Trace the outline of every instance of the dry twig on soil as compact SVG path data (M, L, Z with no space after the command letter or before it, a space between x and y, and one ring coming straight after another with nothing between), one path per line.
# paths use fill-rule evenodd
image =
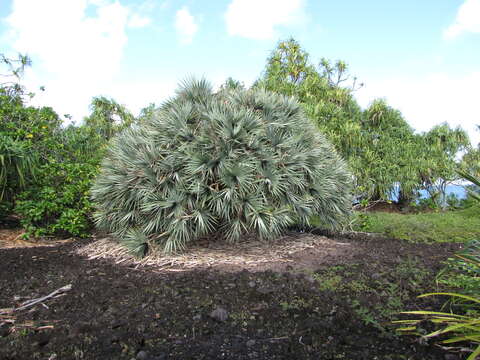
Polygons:
M16 308L14 308L12 312L14 312L22 310L35 305L51 298L56 297L63 296L65 292L71 290L72 286L73 285L69 284L63 287L62 287L43 297L26 301L22 303L20 307Z
M72 286L73 285L69 284L60 288L45 296L39 298L28 300L22 303L19 307L13 308L0 309L0 327L6 324L15 324L16 319L14 313L18 312L39 304L46 305L43 302L52 298L56 298L64 295L67 291L71 290ZM53 328L54 327L49 325L36 328L37 330ZM17 326L24 327L34 327L33 322L32 325L25 323Z

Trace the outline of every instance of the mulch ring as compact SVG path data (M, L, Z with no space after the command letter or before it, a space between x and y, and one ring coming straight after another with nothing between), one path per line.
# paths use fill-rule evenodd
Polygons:
M320 265L341 259L345 260L355 255L360 250L356 244L343 240L333 239L308 233L291 233L271 242L260 241L254 238L245 239L234 245L223 242L211 242L205 239L192 246L184 253L170 255L157 252L140 259L131 255L127 249L111 238L100 238L95 241L75 250L75 254L85 256L88 260L101 259L109 260L117 265L121 264L139 269L146 267L161 271L186 271L194 269L212 269L231 272L246 270L254 272L269 270L282 271L295 269L314 270Z
M424 282L433 286L433 277L442 266L442 262L459 248L459 244L409 244L401 241L361 235L348 238L330 238L308 234L292 234L271 246L257 242L242 243L235 249L216 244L189 249L188 254L139 260L129 257L107 239L80 240L49 247L0 248L0 310L0 359L13 359L282 359L408 359L413 360L444 359L445 353L433 344L418 342L416 338L395 336L381 329L380 323L369 323L359 310L370 311L376 317L381 317L381 309L392 297L383 295L391 284L402 297L401 307L406 309L435 308L440 304L417 299L419 282L412 285L404 264L413 259L420 272L427 271ZM319 281L316 276L329 274L331 270L339 288L327 288L329 278ZM346 290L351 282L368 288L355 293Z

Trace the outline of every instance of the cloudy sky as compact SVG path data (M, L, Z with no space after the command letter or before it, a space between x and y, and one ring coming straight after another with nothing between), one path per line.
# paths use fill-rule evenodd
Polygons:
M37 92L34 103L51 106L60 114L71 114L77 121L87 114L91 97L98 95L112 97L135 112L152 102L159 103L173 93L177 83L189 75L205 76L217 85L229 76L249 84L261 74L268 56L278 41L293 36L310 54L312 60L317 61L322 57L345 60L349 65L351 73L366 84L356 95L361 105L366 107L375 97L383 97L393 106L401 110L409 123L419 131L427 130L434 125L445 121L454 126L460 125L468 130L474 142L480 140L480 133L474 130L476 124L480 124L479 100L480 72L480 0L410 0L396 1L374 0L66 0L0 0L0 52L6 54L27 53L33 59L33 67L28 70L24 82L31 91L45 85L45 92Z

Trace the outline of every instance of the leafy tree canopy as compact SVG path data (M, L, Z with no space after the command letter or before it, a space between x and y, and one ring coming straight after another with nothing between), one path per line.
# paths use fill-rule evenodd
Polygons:
M369 200L388 200L396 193L400 202L407 204L417 196L417 191L432 184L451 180L454 175L455 157L458 152L468 146L466 135L461 129L451 129L441 126L425 134L416 134L399 111L389 106L384 99L374 100L367 109L362 110L354 98L354 92L363 85L348 73L348 65L343 61L331 62L323 57L316 66L310 61L308 53L302 49L297 41L290 39L285 41L280 41L268 59L265 70L254 86L297 97L308 116L335 146L338 151L347 161L355 177L357 185L355 189L357 198ZM443 191L441 186L437 191Z

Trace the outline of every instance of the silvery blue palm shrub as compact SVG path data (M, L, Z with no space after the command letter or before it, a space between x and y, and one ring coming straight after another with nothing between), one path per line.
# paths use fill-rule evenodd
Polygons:
M258 89L252 90L227 88L215 93L208 81L191 79L185 82L173 97L139 124L124 131L113 139L92 190L92 195L96 208L95 219L97 226L109 232L138 255L144 255L151 245L166 252L172 252L184 248L188 243L205 236L214 235L233 242L245 234L255 234L264 239L273 239L293 224L307 224L311 215L318 215L325 224L335 227L348 215L351 204L351 177L344 162L325 139L306 118L298 102L294 99Z

